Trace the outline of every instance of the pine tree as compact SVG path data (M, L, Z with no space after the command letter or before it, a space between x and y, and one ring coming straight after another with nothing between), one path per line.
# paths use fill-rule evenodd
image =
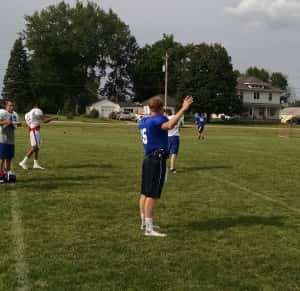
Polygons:
M13 100L16 104L18 112L24 112L29 109L32 105L32 95L30 83L30 68L28 59L26 51L24 48L23 43L21 38L18 38L15 42L11 53L6 72L4 79L4 85L2 93L4 99L8 99Z

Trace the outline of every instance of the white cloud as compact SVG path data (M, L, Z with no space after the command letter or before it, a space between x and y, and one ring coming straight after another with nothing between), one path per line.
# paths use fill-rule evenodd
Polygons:
M287 26L291 26L300 23L300 0L240 0L240 3L236 7L230 8L226 8L226 12L234 16L240 17L248 23L257 25L258 24L264 24L269 26L273 28L282 28Z

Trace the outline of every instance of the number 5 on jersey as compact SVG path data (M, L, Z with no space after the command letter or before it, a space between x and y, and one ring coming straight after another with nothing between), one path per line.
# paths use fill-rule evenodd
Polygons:
M147 136L147 130L148 129L145 128L141 129L141 133L142 139L143 144L147 144L148 141Z

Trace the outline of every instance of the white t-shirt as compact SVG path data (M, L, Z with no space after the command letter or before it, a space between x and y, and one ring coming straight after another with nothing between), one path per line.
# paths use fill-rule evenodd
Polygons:
M168 131L168 135L169 137L174 136L180 136L179 130L180 126L180 121L178 121L174 128ZM169 116L168 117L169 121L170 120L175 116L173 115Z
M30 128L34 128L40 126L40 125L42 121L43 113L41 109L37 108L33 108L32 110L25 114L25 120L27 124Z
M0 119L1 121L5 120L9 120L10 115L9 114L5 109L0 109Z
M1 121L5 120L9 120L12 121L12 125L4 127L2 125L0 128L0 143L13 144L14 144L14 131L17 126L18 118L18 116L16 112L9 113L9 112L4 109L0 109L0 119Z

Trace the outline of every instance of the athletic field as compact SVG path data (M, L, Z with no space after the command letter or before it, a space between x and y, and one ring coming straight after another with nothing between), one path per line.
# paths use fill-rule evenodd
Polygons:
M181 146L176 175L169 174L162 198L156 209L155 217L163 232L169 235L165 238L144 237L139 228L139 213L137 207L142 156L142 146L135 125L115 124L58 124L43 126L42 132L44 143L41 150L40 163L48 169L44 171L24 170L17 168L16 162L22 159L28 146L27 133L24 127L17 130L15 168L18 181L16 185L0 185L0 291L17 290L81 291L100 290L213 290L300 290L300 129L255 128L251 127L206 127L205 140L198 142L195 128L184 128L181 132Z

